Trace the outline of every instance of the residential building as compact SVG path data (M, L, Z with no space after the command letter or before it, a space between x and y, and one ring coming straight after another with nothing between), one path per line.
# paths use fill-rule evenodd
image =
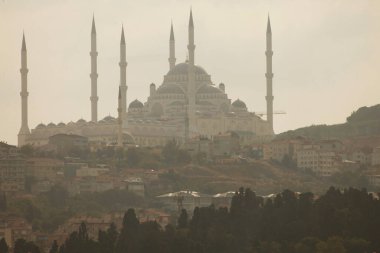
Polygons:
M303 146L303 149L299 150L297 156L297 167L304 170L309 170L319 176L325 177L330 176L338 171L340 164L340 157L336 155L335 151L330 151L324 150L318 145L314 145L310 144L312 145L307 145Z
M373 149L372 158L372 162L371 162L373 166L375 166L380 165L380 146L378 147L377 147Z
M126 184L126 189L129 191L134 193L139 196L144 197L145 195L145 186L143 180L140 178L129 178L125 180Z

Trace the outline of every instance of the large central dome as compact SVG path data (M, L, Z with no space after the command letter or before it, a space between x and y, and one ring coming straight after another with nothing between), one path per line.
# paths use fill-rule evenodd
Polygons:
M187 75L188 71L188 66L190 65L186 62L182 63L180 63L173 67L167 74L168 75ZM208 75L208 74L202 67L195 65L194 68L195 74L198 75L202 74L204 75Z

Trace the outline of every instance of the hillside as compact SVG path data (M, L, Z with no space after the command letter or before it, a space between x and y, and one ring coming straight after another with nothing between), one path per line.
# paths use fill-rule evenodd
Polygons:
M277 134L277 138L286 138L290 137L303 136L315 139L338 138L346 138L360 136L365 136L380 135L380 104L374 106L368 107L362 107L352 113L347 119L345 123L332 125L314 125L284 132L278 135Z
M257 193L263 195L280 192L285 189L294 189L301 192L313 191L319 193L323 192L330 186L330 182L327 182L310 174L293 169L283 167L279 164L265 161L252 161L248 163L204 166L190 165L179 167L170 171L171 172L161 176L161 183L167 187L156 189L149 189L157 195L165 193L169 191L174 191L190 189L192 190L210 194L220 193L237 189L242 186L249 187Z

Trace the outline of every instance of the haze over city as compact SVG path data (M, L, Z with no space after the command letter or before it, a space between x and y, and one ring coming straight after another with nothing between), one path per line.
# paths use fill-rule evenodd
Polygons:
M117 116L117 96L119 81L119 48L121 25L124 25L126 39L128 103L137 98L144 103L149 93L149 83L160 85L168 69L168 44L171 20L175 31L177 63L185 60L187 48L187 28L189 9L193 9L195 32L195 63L205 68L216 86L222 81L226 86L226 91L232 100L239 98L245 102L250 111L266 112L265 91L265 37L267 17L270 13L273 34L274 110L285 110L287 115L274 115L274 129L276 133L313 124L328 124L344 122L346 117L358 107L377 104L379 100L380 66L380 17L378 13L380 6L378 1L242 1L238 3L224 1L111 1L45 1L5 0L0 3L0 82L0 102L2 122L0 126L1 139L15 145L20 124L20 54L22 33L25 32L28 55L29 127L33 128L40 123L77 121L80 117L90 121L90 43L91 21L94 13L97 27L99 119L109 115Z

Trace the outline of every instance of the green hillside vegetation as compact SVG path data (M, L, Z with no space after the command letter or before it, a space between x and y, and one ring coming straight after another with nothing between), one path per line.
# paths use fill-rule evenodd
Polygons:
M314 125L297 129L296 130L292 130L279 134L276 138L286 138L290 137L303 136L315 139L340 138L345 138L350 137L361 136L380 135L380 104L374 106L368 107L362 107L355 111L348 117L346 122L342 124L328 125Z

